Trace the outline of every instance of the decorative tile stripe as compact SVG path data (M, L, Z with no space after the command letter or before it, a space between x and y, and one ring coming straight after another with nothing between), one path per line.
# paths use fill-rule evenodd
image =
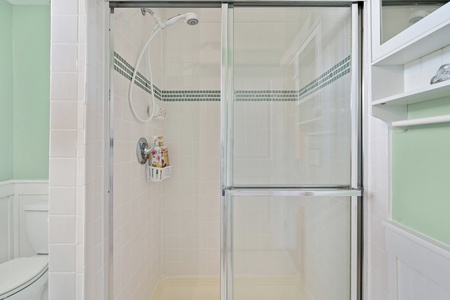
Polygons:
M116 52L114 52L114 69L126 78L131 81L134 72L134 68L123 58ZM139 72L137 72L136 77L135 84L148 93L151 94L150 81L143 75ZM153 85L153 88L155 93L155 97L160 100L162 99L161 94L161 90L157 86Z
M235 101L299 101L312 94L322 89L333 82L350 73L350 65L351 59L349 55L331 68L299 90L243 90L235 91ZM220 101L220 90L197 90L193 91L183 90L161 91L157 86L153 85L156 98L162 101L173 102L179 102L183 101L190 102L213 101ZM135 69L124 59L118 53L114 52L114 69L130 81ZM138 71L136 78L135 84L151 95L150 81Z
M235 100L238 101L295 101L299 99L299 91L271 90L259 91L248 90L244 91L235 91Z
M315 79L299 90L292 90L288 91L284 90L274 90L256 91L252 90L246 91L235 91L235 97L236 101L299 101L325 87L350 72L350 56L347 57Z
M321 89L335 81L345 75L350 73L350 55L349 55L334 66L325 72L317 78L308 84L299 91L299 98L296 100L301 100L311 94Z
M181 91L178 90L174 91L162 91L162 97L163 101L174 102L185 101L189 102L196 101L220 101L221 94L219 90L209 90L185 91Z

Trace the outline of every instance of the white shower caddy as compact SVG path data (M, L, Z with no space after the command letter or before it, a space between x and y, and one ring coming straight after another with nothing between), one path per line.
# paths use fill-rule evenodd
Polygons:
M155 182L159 182L171 176L172 168L172 166L168 166L163 168L148 166L146 170L147 181Z
M147 182L159 182L171 176L172 170L172 166L167 166L163 168L154 167L149 165L150 164L149 160L149 156L156 145L156 140L153 141L153 145L149 147L149 145L146 139L142 137L139 140L136 147L136 153L137 159L140 164L145 164L145 170Z

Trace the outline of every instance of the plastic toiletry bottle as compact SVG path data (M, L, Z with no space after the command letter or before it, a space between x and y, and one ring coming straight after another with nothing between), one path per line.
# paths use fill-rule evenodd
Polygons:
M169 157L168 150L167 146L164 145L163 136L160 136L158 137L159 141L159 145L161 152L162 168L166 167L170 165L169 161Z
M155 146L151 152L151 166L153 167L162 168L162 162L161 149L159 145L159 138L155 136L153 137L154 143Z

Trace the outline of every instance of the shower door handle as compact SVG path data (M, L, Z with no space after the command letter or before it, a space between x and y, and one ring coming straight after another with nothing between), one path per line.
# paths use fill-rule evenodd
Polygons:
M288 188L290 189L282 188L234 188L232 189L226 189L222 191L222 195L237 196L276 196L287 197L291 196L298 197L359 197L363 195L363 189L337 189L330 188L324 189L316 188L318 189L308 188Z

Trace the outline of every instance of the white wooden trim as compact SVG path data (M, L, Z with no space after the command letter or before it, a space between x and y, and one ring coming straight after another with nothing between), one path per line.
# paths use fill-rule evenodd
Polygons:
M21 198L26 197L28 202L38 201L48 194L48 180L10 180L8 181L0 182L0 199L7 198L10 202L11 208L6 217L10 220L9 236L8 241L0 241L0 243L6 242L8 245L10 259L21 256L21 252L29 246L21 243L21 234L23 237L23 225L21 219L21 211L20 207L24 200ZM25 252L29 252L31 250L25 250ZM33 199L35 195L36 199Z
M450 296L450 248L449 246L395 222L383 222L386 232L386 247L389 257L389 300L402 300L407 298L401 296L405 294L406 288L402 286L402 282L411 282L411 286L414 290L409 292L430 294L433 293L444 293ZM414 280L422 285L414 284ZM431 299L427 297L423 300Z
M10 180L6 181L0 182L0 198L14 195L19 194L35 194L44 195L48 194L48 180Z
M12 181L3 181L5 182L0 182L0 198L8 197L9 196L14 195L14 185Z

